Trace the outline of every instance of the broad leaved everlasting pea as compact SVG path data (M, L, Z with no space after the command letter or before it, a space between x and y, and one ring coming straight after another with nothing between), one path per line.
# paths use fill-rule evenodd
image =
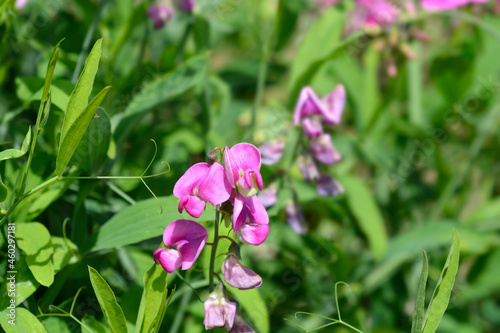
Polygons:
M226 175L231 187L236 188L240 194L246 197L253 197L258 191L262 189L263 185L262 177L260 173L261 163L261 156L259 150L251 144L247 143L241 143L234 145L230 150L226 145L224 152L224 164Z
M206 329L212 329L216 327L223 327L225 326L228 331L232 329L236 313L236 303L229 301L224 294L224 287L222 283L219 283L214 292L211 293L208 298L204 303L204 307L205 317L203 323Z
M161 4L153 4L148 8L147 12L148 16L153 20L154 28L156 29L160 29L165 26L166 23L171 20L171 19L173 15L173 11L171 7Z
M241 290L245 290L254 288L259 287L262 283L262 278L252 270L249 268L240 264L237 256L233 253L229 253L226 257L223 263L222 267L222 271L224 275L224 279L226 283L232 287L237 288Z
M260 245L267 237L269 230L269 217L265 208L259 198L255 196L248 198L239 195L234 198L233 219L233 227L234 231L242 242L253 245Z

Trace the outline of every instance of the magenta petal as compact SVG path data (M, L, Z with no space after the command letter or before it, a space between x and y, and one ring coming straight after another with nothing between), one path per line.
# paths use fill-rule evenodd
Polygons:
M252 270L240 264L237 258L233 255L229 255L227 259L224 261L223 266L224 279L228 285L241 290L245 290L254 288L259 287L262 283L262 278Z
M153 4L148 8L147 13L153 21L155 29L159 29L163 27L172 17L173 16L173 12L172 8L162 4Z
M256 224L263 225L269 223L269 217L267 212L259 198L255 196L248 198L239 195L234 199L233 218L233 228L236 234L243 224Z
M207 163L197 163L188 169L180 179L175 184L173 192L174 196L180 199L185 195L195 195L195 190L206 178L210 171L211 165Z
M216 162L211 167L208 174L204 180L199 187L198 194L200 198L209 202L214 205L222 203L229 199L231 191L231 187L229 183L225 174L224 169L220 164Z
M181 254L177 250L173 249L168 249L160 248L155 251L153 257L154 255L154 260L156 264L160 264L168 273L172 273L180 267L182 263Z
M237 234L238 238L243 242L247 244L255 245L256 246L262 244L266 239L269 232L269 225L265 224L261 225L257 224L244 224L239 230Z
M185 270L190 268L196 260L201 252L205 244L208 237L206 229L195 221L182 219L174 221L167 226L163 235L164 244L170 247L174 247L178 249L182 258L182 269Z
M261 158L259 150L253 145L248 143L239 143L234 145L230 150L235 159L237 160L239 169L244 171L249 170L253 170L259 173L261 165Z
M317 118L307 117L302 121L302 123L303 129L308 138L310 138L321 135L323 133L323 129L321 123Z
M194 196L185 196L186 199L184 203L184 207L190 216L197 218L201 216L205 207L206 203L198 197ZM181 212L180 204L184 201L182 199L179 205L179 212Z
M235 188L235 183L239 178L239 168L238 164L229 148L226 145L224 152L224 167L228 181L232 188Z
M346 98L346 94L344 86L339 84L335 88L332 93L323 98L323 102L326 106L327 114L326 112L323 116L326 123L331 125L340 123L340 120L345 106Z
M301 90L294 112L294 126L298 126L301 119L310 115L321 115L327 113L322 103L313 90L309 87L305 87Z

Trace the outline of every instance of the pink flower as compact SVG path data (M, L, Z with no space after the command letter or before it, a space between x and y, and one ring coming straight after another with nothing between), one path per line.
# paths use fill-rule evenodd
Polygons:
M421 5L425 10L429 11L433 11L448 10L453 9L473 3L485 3L490 0L422 0Z
M248 143L240 143L235 145L230 150L226 145L224 152L224 161L225 171L231 187L236 188L240 194L246 197L253 197L258 191L262 189L263 185L262 177L260 173L261 161L260 151L254 146Z
M215 327L221 327L225 326L228 331L233 327L236 311L236 303L228 301L225 296L222 283L219 283L215 291L210 294L208 298L204 303L205 318L203 322L206 330L211 329Z
M182 10L186 12L192 12L193 9L195 4L195 0L175 0L177 6Z
M346 98L344 85L337 85L332 92L321 100L317 96L313 90L309 87L304 87L301 91L294 112L294 125L297 126L302 119L317 115L326 123L331 125L339 123L342 114Z
M381 26L390 24L397 20L399 15L397 8L388 1L386 0L356 0L357 5L351 16L351 25L349 29L350 31L365 28L372 28L374 27L378 28Z
M237 255L233 253L229 253L226 257L223 263L222 268L223 273L225 282L232 287L237 288L241 290L245 290L254 288L259 287L262 283L262 278L252 270L240 264Z
M316 186L318 193L322 196L334 196L343 193L344 191L343 187L332 177L329 175L322 175L318 180L316 184Z
M323 129L320 120L317 118L310 117L306 117L302 122L303 129L308 138L310 138L318 136L322 134L323 133Z
M269 216L261 201L256 196L249 198L239 195L234 199L233 218L233 228L239 239L246 244L259 245L266 240L269 230Z
M310 144L310 150L312 155L319 161L323 163L328 165L333 164L337 162L341 159L341 155L338 152L334 147L329 134L322 134L321 136L311 139Z
M310 182L315 180L319 178L319 173L316 165L314 161L311 157L310 155L300 155L297 159L297 164L305 181Z
M15 3L15 5L16 9L20 10L24 8L28 1L29 0L16 0Z
M174 187L173 194L180 199L178 209L181 214L184 209L194 218L199 218L204 209L206 202L216 205L228 200L230 196L231 188L225 176L223 167L218 162L211 165L207 163L198 163L189 168L186 172L177 182Z
M276 184L272 184L265 189L258 193L257 196L258 197L265 208L268 208L273 207L277 200L277 192L278 188Z
M291 200L287 202L285 209L288 224L296 233L301 234L305 234L307 231L307 229L304 216L300 207L295 201Z
M163 242L168 247L173 247L169 249L162 248L158 249L154 252L154 257L155 263L160 264L170 274L182 266L182 270L186 270L190 268L197 259L205 245L208 235L206 229L195 221L189 220L181 219L171 222L166 228L163 235Z
M165 26L166 23L171 19L173 15L173 11L172 8L162 4L152 4L148 9L147 13L153 21L155 29L159 29Z
M261 163L265 165L271 165L277 163L281 158L285 144L285 141L276 141L270 142L265 143L258 148L262 158Z
M237 313L235 317L233 327L229 332L232 333L255 333L255 331L243 320L241 316Z

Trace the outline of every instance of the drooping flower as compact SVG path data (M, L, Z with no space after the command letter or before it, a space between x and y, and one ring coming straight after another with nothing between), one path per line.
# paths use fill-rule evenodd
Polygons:
M155 263L160 264L167 272L172 273L180 267L184 270L189 269L197 259L205 245L208 235L206 229L197 222L190 220L181 219L171 222L166 228L163 235L163 242L169 249L160 248L155 251L154 256Z
M228 200L231 192L231 188L226 178L223 167L218 162L211 165L207 163L198 163L189 168L186 172L177 182L174 187L173 194L180 199L178 209L181 214L184 209L191 215L196 218L200 217L207 202L216 205Z
M226 145L224 152L224 161L225 171L231 187L236 188L240 194L246 197L253 197L258 191L262 189L263 185L262 177L260 173L261 162L261 158L259 150L251 144L247 143L241 143L234 145L230 150Z
M331 125L338 124L340 120L346 100L344 85L337 85L333 91L322 99L319 99L311 87L304 87L299 95L294 112L294 125L298 126L301 120L317 115L327 124Z
M310 140L310 150L312 155L319 161L323 163L328 165L333 164L339 161L341 157L340 153L335 149L331 140L331 136L326 133L321 135Z
M154 27L156 30L163 28L168 21L172 18L173 14L173 9L170 7L163 4L153 4L148 8L147 13L153 21Z
M195 0L175 0L176 5L182 10L186 12L192 12L195 4Z
M301 234L305 234L307 231L307 229L304 216L300 207L295 201L291 200L286 203L285 210L288 224L296 233Z
M297 159L297 164L305 181L310 182L315 180L319 178L319 172L317 168L316 164L310 155L300 155Z
M328 124L332 125L339 124L341 119L342 114L345 106L346 100L346 93L345 88L342 84L338 84L331 93L326 96L322 99L323 104L326 105L326 113L324 116L324 121Z
M316 188L318 192L321 196L335 196L344 192L343 188L332 176L328 175L321 175L316 184Z
M449 10L461 7L469 4L476 3L485 3L490 0L421 0L421 7L428 11L432 11Z
M206 329L212 329L215 327L223 327L225 326L228 331L232 329L235 318L236 310L236 303L229 301L224 294L224 287L222 283L219 283L214 292L211 293L208 298L204 303L204 307L205 317L203 323Z
M255 333L255 331L245 322L241 316L237 313L234 320L233 326L229 333Z
M258 197L265 208L268 208L273 207L277 200L277 192L278 188L276 184L274 183L273 183L258 193L257 196Z
M239 259L237 255L233 253L229 253L226 257L223 263L222 267L222 271L224 275L224 279L226 283L232 287L237 288L240 290L245 290L254 288L259 287L262 283L262 278L252 270L249 268L240 264Z
M320 121L317 117L306 117L306 118L302 120L302 126L304 131L308 138L310 138L318 136L322 134L323 133L323 129L322 125Z
M246 244L259 245L266 240L269 230L269 217L265 208L257 196L255 196L248 198L239 195L234 198L233 217L233 228L239 239Z
M279 140L281 141L274 141L265 143L258 148L260 152L261 156L261 163L265 165L272 165L276 163L281 159L283 152L284 147L286 142Z

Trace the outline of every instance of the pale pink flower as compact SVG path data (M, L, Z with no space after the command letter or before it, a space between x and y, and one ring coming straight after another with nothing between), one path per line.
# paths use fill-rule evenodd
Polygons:
M315 180L319 178L319 172L317 168L316 164L310 155L300 155L297 159L297 164L302 175L305 181L310 182Z
M214 205L220 204L229 199L231 191L231 187L226 179L223 167L218 162L211 165L207 163L198 163L189 168L186 172L177 182L174 187L173 194L180 199L178 209L181 214L184 209L191 215L196 218L200 217L205 207L206 201Z
M356 7L351 15L349 32L350 31L366 28L380 28L381 26L388 25L394 22L398 19L399 13L396 7L387 0L356 0Z
M277 194L278 188L276 184L272 184L258 193L257 196L258 197L265 208L269 208L273 206L277 201Z
M171 7L161 4L151 4L147 11L148 16L153 20L154 28L156 29L160 29L165 26L166 23L171 20L171 19L173 15L173 10Z
M215 291L210 294L208 298L204 303L204 307L205 317L203 323L206 330L215 328L216 327L223 327L225 326L228 331L232 329L235 317L236 311L236 303L229 301L224 294L224 287L222 283L219 283Z
M233 253L229 253L226 257L223 263L222 267L222 271L224 275L224 279L226 283L232 287L237 288L241 290L245 290L254 288L259 287L262 283L262 278L252 270L249 268L240 264L237 255Z
M230 333L255 333L255 331L245 322L241 316L237 313L235 317L233 327L229 332Z
M284 145L285 147L285 142L281 140L277 141L273 141L265 143L258 148L261 155L261 163L265 165L272 165L276 163L281 159L283 153Z
M325 133L317 137L311 139L309 143L310 145L309 147L312 155L319 161L323 163L328 165L333 164L339 161L341 157L340 153L335 149L331 140L331 136Z
M296 233L301 234L305 234L307 231L307 229L304 216L300 207L295 201L291 200L287 202L285 209L288 224Z
M15 3L15 5L16 9L20 10L24 8L28 1L29 0L16 0Z
M263 185L262 177L260 173L261 163L261 156L259 150L251 144L247 143L241 143L234 145L230 150L226 145L224 152L224 165L226 174L231 187L236 188L240 194L246 197L253 197L258 191L262 189Z
M294 125L298 126L301 120L315 115L319 116L325 123L330 125L339 124L345 103L346 96L345 95L345 88L341 85L337 85L333 91L322 99L319 99L313 90L309 87L304 87L299 95L294 112Z
M206 229L197 222L190 220L181 219L171 222L166 228L163 235L163 243L171 249L159 248L154 253L154 257L155 263L160 264L170 274L182 266L182 270L187 270L192 266L199 256L205 244L208 237Z

